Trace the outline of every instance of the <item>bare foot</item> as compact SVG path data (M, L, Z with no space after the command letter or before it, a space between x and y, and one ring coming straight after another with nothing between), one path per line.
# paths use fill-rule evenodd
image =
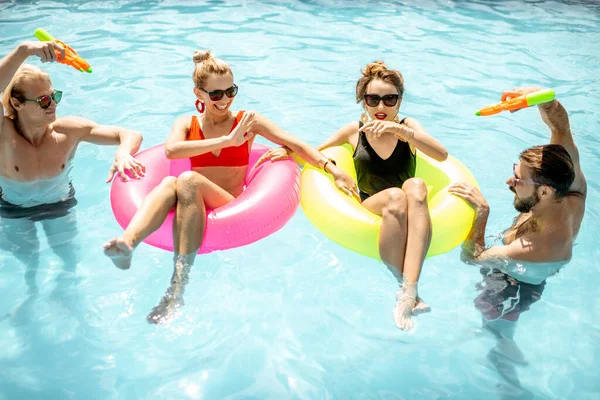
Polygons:
M412 315L417 315L429 312L431 311L431 307L425 303L423 301L420 297L417 297L416 303L412 310Z
M393 312L393 318L396 325L399 329L410 330L414 327L414 323L411 316L429 312L431 310L430 306L423 302L421 298L417 294L416 285L405 284L396 294L397 302L396 306Z
M183 297L179 296L174 296L172 293L176 291L169 288L166 295L162 297L161 301L158 305L154 307L147 317L147 322L155 324L161 324L173 319L177 316L177 312L180 307L184 305Z
M133 245L122 238L115 238L104 244L104 254L109 257L113 261L114 265L121 269L130 269L131 261L134 249Z
M417 304L414 298L407 296L403 296L398 299L395 308L393 312L393 318L396 325L399 329L406 330L410 330L414 327L414 323L411 318L413 309L416 308Z

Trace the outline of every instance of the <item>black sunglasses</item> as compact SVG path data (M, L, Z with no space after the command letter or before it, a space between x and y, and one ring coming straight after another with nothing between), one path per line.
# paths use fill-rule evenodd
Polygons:
M222 99L225 94L228 98L232 98L235 97L238 91L238 86L234 84L230 88L223 90L217 90L211 91L209 92L202 88L199 88L203 91L209 95L209 96L212 101L218 101Z
M392 94L381 97L375 94L365 94L364 99L365 103L370 107L377 107L382 100L386 107L394 107L397 103L399 98L399 94Z
M52 93L52 95L45 95L40 97L36 99L30 99L22 97L20 100L23 101L32 101L37 102L42 109L46 109L50 107L52 101L53 101L57 104L61 101L62 97L62 91L57 90Z

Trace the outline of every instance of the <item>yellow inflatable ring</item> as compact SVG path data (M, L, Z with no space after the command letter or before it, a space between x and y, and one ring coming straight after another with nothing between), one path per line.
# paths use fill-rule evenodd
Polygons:
M368 211L355 199L351 198L338 190L331 176L316 168L306 164L301 175L300 202L304 212L311 223L331 240L351 250L376 259L380 259L378 246L381 217ZM475 212L465 201L449 193L446 188L452 183L461 181L478 187L477 182L469 170L459 161L450 155L446 161L439 162L417 151L417 164L415 176L422 179L428 187L428 203L432 224L432 238L427 257L441 254L450 251L465 240L471 228ZM330 147L321 152L335 160L338 166L356 180L356 173L352 156L353 151L350 145Z

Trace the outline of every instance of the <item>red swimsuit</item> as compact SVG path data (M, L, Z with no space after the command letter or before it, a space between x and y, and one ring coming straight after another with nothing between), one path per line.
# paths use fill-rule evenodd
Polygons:
M212 166L221 166L225 167L240 166L247 166L249 162L249 146L246 142L238 146L226 147L222 148L219 156L215 156L211 151L197 156L190 157L191 164L192 168ZM196 116L192 116L192 119L189 132L187 135L186 140L204 140L205 138L199 124L198 120ZM239 111L235 119L234 123L230 132L233 131L243 116L244 111Z

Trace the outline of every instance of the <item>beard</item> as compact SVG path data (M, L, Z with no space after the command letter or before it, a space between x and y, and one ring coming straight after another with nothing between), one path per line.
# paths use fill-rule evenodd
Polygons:
M519 198L515 192L514 205L515 209L519 212L523 213L527 213L531 211L533 207L534 207L540 202L540 198L536 190L532 195L526 198ZM514 192L514 190L510 189Z

